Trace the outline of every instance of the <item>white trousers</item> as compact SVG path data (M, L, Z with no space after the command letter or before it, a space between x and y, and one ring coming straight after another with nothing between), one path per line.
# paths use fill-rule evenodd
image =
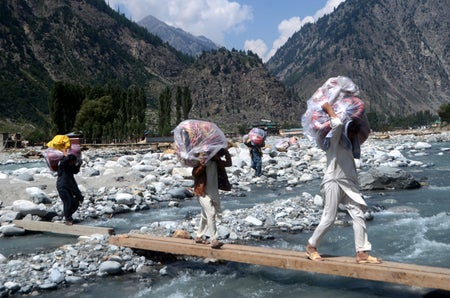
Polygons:
M198 200L201 207L201 216L198 230L197 231L197 237L202 237L208 234L208 230L211 240L214 240L218 238L218 234L216 226L216 216L220 214L221 212L220 199L213 200L210 196L206 195L204 196L199 196Z
M367 234L363 208L366 208L350 199L336 182L328 182L322 186L322 195L324 199L324 210L319 224L316 228L313 234L308 240L309 244L315 247L318 247L323 237L334 223L340 203L344 205L348 211L353 221L354 239L356 252L363 251L371 251L371 246Z

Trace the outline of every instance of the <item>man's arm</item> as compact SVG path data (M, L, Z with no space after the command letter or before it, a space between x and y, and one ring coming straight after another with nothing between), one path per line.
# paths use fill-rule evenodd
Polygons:
M233 166L232 165L232 161L231 156L228 150L226 148L225 150L225 155L224 153L225 159L224 166L227 167Z
M328 102L326 102L320 107L332 118L336 118L337 116L332 107Z

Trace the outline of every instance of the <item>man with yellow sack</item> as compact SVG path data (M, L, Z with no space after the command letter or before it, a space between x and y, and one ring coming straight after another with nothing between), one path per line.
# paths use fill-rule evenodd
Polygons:
M75 147L71 148L70 140L68 136L64 135L56 135L47 145L48 147L62 151L64 155L62 159L59 161L57 171L58 176L56 185L59 196L63 203L63 211L65 219L65 223L72 226L73 222L72 214L75 213L81 203L83 202L84 198L80 190L74 177L80 170L81 164L81 159L77 157L81 156L79 147Z

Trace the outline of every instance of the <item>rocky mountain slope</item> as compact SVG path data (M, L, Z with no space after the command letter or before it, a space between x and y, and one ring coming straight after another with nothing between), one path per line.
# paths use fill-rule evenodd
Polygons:
M181 29L170 26L156 18L150 15L140 21L137 23L147 29L151 33L161 38L165 42L166 42L179 51L191 56L197 57L204 52L213 50L217 50L219 46L209 39L203 36L195 36Z
M435 113L439 106L450 101L450 37L449 33L450 23L450 15L449 2L445 0L426 1L392 0L347 0L336 9L333 13L322 18L316 24L309 24L293 35L288 41L267 63L268 69L297 94L302 101L307 100L312 94L327 78L339 75L349 76L360 86L363 98L368 106L368 111L386 115L402 117L418 111L429 110Z
M193 91L192 98L194 105L190 118L223 121L227 124L229 110L217 109L215 103L241 109L241 117L234 117L234 126L245 125L259 121L261 116L271 114L274 121L281 121L288 111L275 109L287 98L282 85L271 75L260 61L240 65L240 60L260 60L243 53L232 53L226 50L204 56L194 63L194 58L177 51L158 37L113 10L102 0L83 0L77 1L55 0L30 1L22 0L5 0L0 3L0 74L0 119L22 120L37 123L48 122L47 98L54 82L61 81L84 85L103 85L107 83L117 84L125 88L133 84L146 87L149 106L148 126L154 126L159 95L166 86L170 87L175 95L176 86L187 86ZM265 112L260 114L253 111L253 107L266 106ZM236 56L229 61L223 57ZM197 71L200 66L204 71ZM240 84L247 87L241 89ZM247 106L250 102L252 107Z
M294 100L281 83L269 74L262 61L257 55L247 54L240 51L229 51L223 48L218 50L202 54L193 65L182 72L182 79L179 84L189 86L195 101L190 114L197 118L208 119L219 124L231 132L233 126L258 123L262 119L266 119L279 122L280 124L287 123L298 125L300 120L299 112L300 108L299 102Z
M230 130L268 119L298 127L308 98L329 77L343 75L351 77L360 87L369 112L387 116L401 117L424 109L436 111L440 104L450 102L449 83L449 10L446 0L423 1L347 0L331 14L320 19L317 23L308 25L292 36L266 65L252 53L219 49L204 53L195 58L182 53L145 29L111 9L103 0L42 0L38 1L16 0L2 0L0 4L0 119L21 120L43 125L49 121L47 100L54 81L100 85L111 83L126 87L135 84L145 88L149 105L148 126L156 123L156 108L161 91L168 86L175 92L176 87L190 87L193 106L189 117L213 121Z
M64 1L60 0L27 1L23 0L6 0L0 2L0 71L1 75L0 86L0 116L36 121L44 121L48 112L47 99L54 81L63 81L80 84L97 84L101 85L111 82L126 87L132 84L147 86L150 91L173 82L189 60L180 53L169 47L158 38L114 11L102 0ZM157 92L149 95L157 98Z

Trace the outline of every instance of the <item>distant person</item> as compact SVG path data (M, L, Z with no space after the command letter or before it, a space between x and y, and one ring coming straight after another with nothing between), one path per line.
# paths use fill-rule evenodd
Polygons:
M57 174L58 176L56 185L59 196L63 203L63 212L65 219L65 224L69 225L73 225L73 220L72 216L77 210L80 204L83 202L84 198L81 192L78 187L77 183L74 177L75 173L76 174L80 171L81 163L80 159L76 156L80 153L74 150L69 149L61 160L58 165ZM75 150L79 150L78 146Z
M372 263L376 264L381 263L381 259L368 255L371 249L371 245L368 239L364 214L367 205L360 193L354 158L359 158L359 148L357 139L360 127L357 120L351 120L344 124L336 114L331 105L328 102L322 105L322 109L328 114L331 119L331 132L327 137L324 148L326 152L327 164L321 186L321 192L324 199L324 210L319 224L310 238L306 247L306 254L308 258L314 261L319 261L323 260L317 250L322 238L334 223L338 210L339 204L344 204L353 221L354 238L356 251L356 263Z
M263 156L262 147L264 147L265 146L264 141L261 145L257 145L253 142L247 137L248 138L244 138L244 143L249 149L251 160L251 168L255 170L255 176L259 178L262 174L262 154Z
M205 163L204 159L205 155L200 156L201 161L199 165L193 168L192 172L194 179L194 195L198 196L198 198L201 208L201 217L200 222L195 239L196 243L208 244L209 243L206 239L206 235L209 230L210 233L211 247L217 249L221 247L224 244L218 240L218 234L216 224L216 218L221 212L221 206L219 194L219 185L222 184L229 190L228 181L227 176L222 179L226 179L225 183L219 181L219 174L224 171L224 168L232 165L231 155L227 149L221 149L215 156ZM225 160L221 159L225 156Z

